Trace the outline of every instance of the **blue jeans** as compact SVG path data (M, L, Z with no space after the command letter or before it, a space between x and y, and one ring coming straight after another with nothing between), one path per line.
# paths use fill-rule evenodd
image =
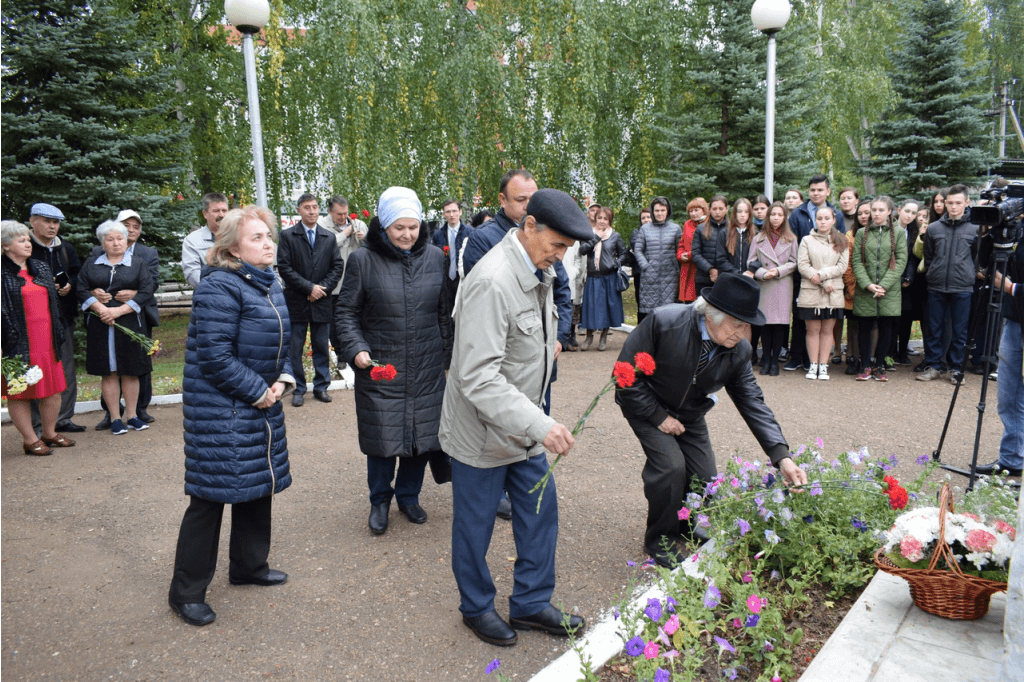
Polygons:
M548 471L547 455L542 453L526 460L505 466L490 468L473 467L452 459L453 520L452 525L452 566L461 597L460 610L465 617L473 618L493 610L496 591L486 560L486 556L493 530L497 508L503 487L508 490L512 505L512 524L517 553L514 569L514 586L509 601L510 617L529 617L545 609L550 603L555 581L555 554L558 530L557 492L553 476L549 481L539 513L536 512L538 494L528 492Z
M291 326L291 333L289 353L292 366L292 373L296 381L295 394L303 395L307 389L304 368L302 363L305 344L307 325L310 332L310 338L315 375L313 384L314 390L326 391L330 384L330 371L329 338L331 330L331 323L321 323L293 322Z
M430 455L418 455L410 457L394 457L386 458L367 456L367 476L371 505L390 504L392 497L396 498L399 506L407 507L418 504L418 497L422 487L425 469ZM397 479L395 476L396 462L398 466ZM395 483L393 489L391 484L393 479Z
M928 330L926 365L941 371L943 358L943 331L946 319L950 319L952 326L952 337L950 347L950 354L953 371L960 371L963 362L967 338L972 296L972 292L956 293L942 293L929 291L927 306Z
M1004 432L1001 440L999 461L1002 466L1009 468L1021 468L1024 463L1024 378L1022 378L1022 344L1022 324L1003 318L1004 327L999 350L998 379L998 413L1004 427Z

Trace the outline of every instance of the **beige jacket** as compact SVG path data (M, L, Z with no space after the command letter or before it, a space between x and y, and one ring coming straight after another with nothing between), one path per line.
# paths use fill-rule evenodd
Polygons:
M336 225L329 215L319 217L317 224L333 233L336 239L342 259L347 264L348 256L362 245L362 238L367 234L367 226L363 221L349 218L349 223L353 229L346 237L342 232L342 228ZM336 296L340 291L344 277L344 273L331 294Z
M845 308L843 275L849 263L850 252L846 248L840 254L834 250L831 235L823 236L814 229L800 243L797 262L801 285L796 306L803 308ZM816 273L822 278L820 284L814 285L809 278ZM826 293L826 289L829 284L833 288L831 293Z
M461 283L454 313L454 348L442 409L439 439L443 450L457 461L479 468L491 468L511 464L544 452L542 442L556 421L543 413L541 402L550 381L558 326L558 315L553 302L552 287L555 275L553 267L546 270L540 283L516 243L519 229L511 229L501 242L484 256Z

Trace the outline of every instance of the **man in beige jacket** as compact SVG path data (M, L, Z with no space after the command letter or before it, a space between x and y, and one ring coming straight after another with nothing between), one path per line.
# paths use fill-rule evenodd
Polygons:
M341 196L335 195L330 198L328 204L328 215L318 217L317 224L332 232L335 236L342 260L347 264L348 255L360 247L367 232L367 225L362 221L349 215L349 203L347 199ZM336 354L340 348L340 341L335 327L332 322L330 337L331 345ZM331 293L331 308L335 308L344 278L344 272L342 277ZM346 364L341 358L337 358L337 375L341 377L341 370Z
M523 222L482 258L462 283L454 315L455 330L454 351L442 409L440 439L443 450L452 457L453 509L452 566L460 592L463 621L482 641L502 646L516 644L516 631L494 611L495 588L485 560L503 487L511 497L515 538L519 554L514 566L515 584L509 600L511 626L520 629L538 629L563 636L582 627L583 618L564 614L550 603L555 577L554 564L558 525L557 496L552 479L537 513L537 495L529 492L548 471L547 453L565 454L575 443L571 431L545 414L542 405L555 357L558 317L553 300L554 265L575 241L593 236L585 215L572 198L558 190L542 189L531 195Z

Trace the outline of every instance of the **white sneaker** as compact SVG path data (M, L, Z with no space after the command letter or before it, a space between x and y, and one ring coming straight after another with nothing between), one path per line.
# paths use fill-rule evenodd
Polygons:
M815 363L811 363L808 371L805 377L810 380L814 380L818 379L819 369L819 365Z
M825 381L829 380L828 367L825 363L819 366L818 371L817 380L821 381Z

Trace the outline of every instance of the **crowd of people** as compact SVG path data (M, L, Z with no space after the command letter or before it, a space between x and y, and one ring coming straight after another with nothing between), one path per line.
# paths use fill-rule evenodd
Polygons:
M783 199L691 199L683 226L673 221L669 198L654 197L626 243L613 227L614 210L594 204L586 212L565 192L539 188L532 174L519 168L506 173L499 188L499 212L480 212L467 226L458 200L442 202L443 223L431 232L417 194L394 186L381 194L369 224L359 221L342 196L331 197L325 217L315 196L303 193L297 201L299 220L278 235L273 214L255 206L231 209L224 194L207 194L201 204L206 223L182 242L182 269L194 288L183 379L186 494L191 498L182 520L168 600L172 609L191 625L207 625L216 617L205 596L214 573L224 504L232 505L228 580L235 585L279 586L289 577L269 565L272 498L291 484L283 400L300 409L307 389L303 360L308 337L314 367L313 397L329 404L330 349L354 370L359 449L367 457L368 530L386 534L392 500L411 524L429 520L419 498L427 467L438 483L452 483L452 562L464 624L482 641L510 647L524 628L565 636L583 627L583 619L552 606L559 507L547 455L567 455L575 444L571 430L551 417L551 392L562 350L606 350L609 332L624 323L622 295L633 279L639 322L621 347L620 363L648 353L659 370L616 393L616 400L647 457L642 479L649 506L644 548L658 564L672 567L702 530L676 517L686 491L717 473L706 416L723 388L788 486L807 483L754 376L780 374L780 364L819 382L845 357L848 375L885 382L892 365L909 364L911 324L921 321L925 356L918 378L925 382L949 370L957 382L978 286L979 228L970 221L968 190L960 184L934 194L927 205L880 196L862 200L855 189L843 188L835 208L827 176L811 177L807 200L794 188ZM98 426L117 434L148 428L151 362L134 338L147 336L159 321L153 297L160 268L155 250L139 242L143 220L129 209L97 228L98 245L83 265L57 234L63 214L53 205L36 204L28 226L3 222L3 352L43 368L44 380L8 398L27 454L43 455L75 443L59 432L85 429L72 422L63 402L74 388L73 327L78 310L86 314L88 373L100 376L108 416ZM1007 292L999 371L999 412L1006 428L998 460L978 470L1020 474L1024 437L1020 318L1024 249L1018 248L1015 269L993 283ZM498 614L486 556L496 517L511 519L518 553L507 621ZM552 489L539 499L533 490L543 482ZM29 404L39 404L34 424Z

